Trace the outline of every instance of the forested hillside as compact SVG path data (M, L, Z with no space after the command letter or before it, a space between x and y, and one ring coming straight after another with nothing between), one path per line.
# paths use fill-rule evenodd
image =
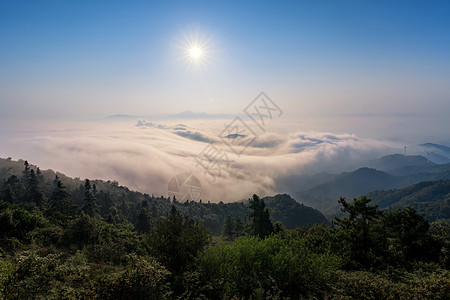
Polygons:
M326 225L322 216L318 211L303 206L287 195L261 198L256 195L246 201L227 204L196 203L190 202L182 203L162 197L155 197L130 191L114 182L72 180L51 171L43 172L23 161L20 173L16 162L5 160L6 168L1 168L3 179L0 197L0 299L75 299L219 299L242 298L246 299L357 298L444 299L450 297L450 224L440 222L429 223L411 207L386 212L380 210L364 197L348 201L341 197L339 204L344 214L341 218L335 218L332 226ZM316 219L323 222L314 226L298 227L314 223ZM220 236L212 237L206 228L213 233Z
M175 199L162 196L149 195L130 190L114 181L89 180L89 189L98 206L98 215L115 223L128 223L134 226L139 226L139 218L143 218L140 214L144 205L148 212L146 216L149 220L166 216L173 206L182 214L191 218L197 219L208 229L211 234L220 235L226 216L232 217L233 221L243 222L247 221L248 200L229 203L217 203L188 201L181 203ZM1 189L5 200L12 203L26 202L28 186L26 176L30 176L33 171L33 184L35 184L36 193L40 193L42 206L51 205L52 197L59 180L63 186L68 198L72 201L77 210L85 206L86 190L86 181L70 178L61 173L50 170L42 171L37 167L29 165L24 170L26 162L22 160L16 161L8 159L0 159L0 178L2 182ZM320 223L328 223L325 217L317 210L304 206L287 195L263 198L267 206L271 210L274 220L281 221L284 226L291 229L300 226L305 226Z
M424 213L424 217L428 220L432 221L441 220L450 222L450 181L426 181L401 189L382 191L378 191L370 193L367 196L372 199L374 203L378 204L380 208L386 209L388 210L411 206L417 211Z

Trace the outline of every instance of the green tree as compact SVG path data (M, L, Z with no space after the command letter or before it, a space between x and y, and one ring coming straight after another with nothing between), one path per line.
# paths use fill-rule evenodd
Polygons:
M56 176L55 181L55 188L49 200L47 211L47 215L53 215L58 212L64 215L70 216L74 214L76 210L76 207L70 198L70 194L66 191L65 187L61 181L60 181L58 176Z
M100 190L95 196L99 205L99 211L101 215L101 216L106 217L111 214L111 210L114 205L113 199L112 198L109 192L107 192L107 193L102 190Z
M86 178L84 186L84 195L83 199L84 203L83 208L82 208L85 213L91 217L97 217L99 212L97 201L92 191L91 192L91 187L90 180Z
M137 212L137 218L136 229L141 233L147 233L150 231L151 225L151 221L150 214L147 201L143 200L140 207Z
M378 205L367 205L371 200L364 196L358 198L354 198L352 203L347 202L344 198L340 198L339 202L342 206L341 211L348 213L348 216L344 218L339 218L335 216L334 223L343 231L339 232L344 243L347 243L343 249L349 249L349 263L358 266L368 267L372 265L373 261L373 256L372 249L374 240L370 238L369 231L373 221L379 218L382 212L377 210Z
M391 264L402 266L407 266L415 260L426 260L431 259L431 255L430 251L432 246L432 240L428 233L430 227L429 222L424 219L422 214L418 214L411 206L403 209L398 209L394 211L385 212L380 219L377 228L377 236L382 238L377 240L377 247L382 248L381 256Z
M443 222L433 222L430 226L430 230L429 232L434 241L434 244L436 249L438 260L442 267L450 269L450 224Z
M236 237L238 237L244 235L244 224L242 220L239 216L237 216L234 223L234 232Z
M87 244L93 244L98 242L98 228L97 219L93 218L86 214L82 211L79 216L68 224L68 229L65 233L64 239L66 244L70 245L74 243L80 248Z
M198 222L183 216L178 213L173 205L172 209L167 218L163 218L155 222L146 238L146 243L151 254L153 255L172 272L179 273L187 267L197 255L198 251L203 250L210 241L210 237L206 229Z
M225 218L223 227L222 231L222 235L225 239L230 240L232 240L233 239L235 234L234 227L235 227L234 224L232 217L229 215L228 214Z
M261 238L263 238L268 236L275 231L274 230L273 224L270 218L270 214L268 208L266 208L263 200L258 197L255 193L252 198L253 199L249 199L249 203L250 203L249 207L251 211L248 216L251 218L252 222L250 225L252 234L258 236Z
M27 201L35 203L38 207L43 207L44 204L46 199L44 194L40 188L39 185L39 181L38 177L32 168L29 172L27 183L27 188L26 193L27 197Z
M30 173L30 167L28 161L25 161L24 164L24 169L23 174L25 178L25 181Z
M0 214L0 232L3 237L6 237L11 235L14 231L17 224L17 220L15 220L13 216L13 212L8 208L5 208Z
M16 175L11 175L6 181L3 185L0 198L9 203L14 203L18 202L18 197L17 192L16 192L20 184L20 182Z

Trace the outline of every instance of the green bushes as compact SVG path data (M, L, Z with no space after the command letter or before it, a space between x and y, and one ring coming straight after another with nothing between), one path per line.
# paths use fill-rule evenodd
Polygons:
M167 277L171 274L166 269L154 260L147 260L141 257L133 256L128 257L131 261L125 270L101 280L97 283L96 297L99 299L164 299L169 298L171 293L169 284Z
M333 274L339 267L339 260L332 255L324 254L316 254L296 248L297 244L284 239L279 236L271 236L265 239L254 237L243 237L238 239L232 244L210 248L201 255L197 262L202 281L205 287L202 291L207 298L247 298L256 293L272 297L278 296L283 297L298 298L299 295L307 296L314 295L320 297L325 291L330 289L329 284L332 280Z
M80 292L84 291L84 289L75 289L80 287L79 281L83 284L88 283L89 279L87 275L88 268L86 263L79 265L73 264L71 260L64 262L61 259L61 255L53 254L43 257L31 252L23 252L15 258L12 269L7 274L4 280L1 292L5 299L22 299L45 298L58 298L63 294L75 296L80 296Z
M92 216L79 210L70 215L62 214L63 207L46 215L42 209L35 206L24 207L14 203L0 203L0 299L76 299L80 298L97 299L298 299L306 298L355 299L443 299L450 298L449 254L450 250L450 225L445 223L429 223L412 209L408 208L384 213L369 205L369 198L360 198L348 203L341 199L347 216L336 220L335 226L318 225L291 230L283 229L272 222L263 202L255 195L252 218L245 231L239 218L227 218L223 237L215 237L213 242L207 231L199 221L182 215L174 208L165 218L153 218L149 228L138 232L129 221L117 222L111 217L107 221L96 214ZM142 209L147 209L144 201Z
M437 268L432 271L417 270L412 273L402 271L398 271L378 274L365 271L357 271L347 272L341 271L337 272L338 278L331 294L330 298L342 299L346 297L353 299L449 299L450 295L450 271Z
M153 260L149 260L133 255L127 256L128 264L125 268L115 268L104 266L91 266L83 254L79 252L67 259L63 258L61 254L50 254L46 256L40 256L31 252L22 252L12 263L0 259L0 299L78 299L82 298L115 299L163 299L168 297L171 292L167 278L170 273L162 266Z

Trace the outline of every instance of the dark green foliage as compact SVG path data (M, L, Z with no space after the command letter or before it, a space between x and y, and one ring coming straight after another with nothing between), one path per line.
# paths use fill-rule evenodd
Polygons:
M147 201L145 200L141 203L141 207L138 211L137 214L137 218L136 229L141 233L147 233L150 231L151 225L151 218L149 210Z
M60 216L72 216L77 212L77 208L71 200L70 198L70 194L66 191L65 187L58 177L55 180L55 188L50 198L48 203L47 214L51 216L59 215Z
M225 239L230 240L231 240L234 238L235 234L235 224L231 216L226 216L225 219L223 227L222 235Z
M196 221L180 215L173 206L167 218L163 218L155 222L145 240L150 253L155 257L172 272L180 272L185 269L188 265L196 256L199 251L204 249L210 243L210 237L205 228Z
M261 199L256 195L248 201L231 203L198 203L194 202L172 203L165 197L156 197L131 191L115 182L73 180L52 171L43 171L20 160L19 168L12 160L0 160L7 163L8 168L0 168L1 183L0 204L0 299L202 299L414 299L449 299L450 224L442 222L429 223L415 209L406 207L394 211L382 212L365 197L348 202L341 198L340 204L346 216L336 219L334 227L327 226L321 214L296 202L286 194ZM219 234L223 231L223 236L211 239L204 225L213 233ZM32 196L33 188L45 196L41 198ZM307 227L298 227L298 224L322 223Z
M450 180L445 181L424 181L408 187L400 189L384 191L378 191L367 194L369 197L382 208L388 210L411 206L417 211L424 214L424 218L430 221L445 220L450 222Z
M275 220L280 221L288 229L293 229L297 227L318 224L318 223L329 224L329 223L323 215L322 213L317 210L299 203L288 195L286 194L279 194L272 197L264 197L263 199L267 207L270 211L271 217Z
M40 188L39 186L40 182L38 177L33 169L31 169L31 170L27 176L26 181L27 179L26 188L26 193L27 201L35 203L38 207L43 207L44 204L46 199L44 194Z
M96 219L91 217L83 212L79 216L71 221L67 226L68 227L64 237L65 244L69 245L74 244L81 248L85 245L90 244L96 243L98 240L98 233L99 233Z
M244 224L241 218L239 216L235 218L234 225L234 233L235 237L239 237L243 235L244 235Z
M442 267L449 269L450 267L450 224L442 222L433 222L430 227L429 235L430 235L435 247L437 251L438 260Z
M153 260L149 261L141 257L132 256L128 259L132 261L127 266L124 271L102 279L97 286L96 294L98 299L168 299L171 293L168 278L170 274L163 266Z
M338 276L336 284L333 288L333 292L329 297L333 299L449 299L450 295L449 283L450 273L448 270L436 269L432 268L432 270L426 272L420 269L413 272L387 272L379 274L363 271L359 271L345 272L341 271L337 272Z
M92 191L91 192L91 187L90 180L86 178L84 186L84 195L83 199L84 203L83 208L82 208L85 213L91 217L97 217L99 212L98 210L98 206L97 201Z
M349 264L355 264L364 267L370 267L373 263L373 253L374 241L370 233L370 228L373 222L381 216L381 212L377 210L377 206L367 205L371 200L364 196L357 199L355 197L352 203L348 203L344 198L340 198L339 202L342 206L341 210L349 214L346 218L341 218L335 217L334 223L340 228L342 229L339 233L340 237L344 240L349 247L348 254Z
M313 296L322 298L330 288L328 284L332 282L333 275L339 266L339 260L331 254L319 255L299 249L297 244L277 236L270 236L263 240L257 237L245 237L237 239L232 245L226 245L210 248L201 255L197 261L203 288L198 290L199 294L204 296L208 299L236 299L247 298L260 294L266 298L295 298Z
M385 261L392 265L400 266L404 266L416 260L427 260L431 258L432 240L428 234L429 226L428 221L424 220L422 215L416 213L412 207L389 212L383 214L374 230L377 235L377 247L382 249L382 254Z
M103 217L107 217L112 211L114 206L114 202L109 192L108 193L102 190L100 190L95 196L98 202L100 215Z
M22 241L28 241L30 238L30 233L37 227L38 227L41 221L38 211L31 213L26 210L21 208L15 209L11 209L6 206L0 210L0 233L2 237L13 237L18 239Z
M3 275L3 282L0 281L0 295L5 299L66 299L85 298L93 294L89 292L91 278L90 274L90 269L85 260L77 254L67 260L63 260L61 255L55 254L50 254L47 256L41 256L31 252L22 252L13 261L13 265L7 266L7 270Z
M20 181L17 177L16 175L11 175L2 186L1 197L0 199L2 199L7 202L12 203L17 203L19 199L20 191Z
M249 199L249 203L250 203L249 207L251 211L249 212L249 216L253 222L250 223L251 233L262 238L266 237L274 232L274 227L272 222L270 218L269 210L265 206L265 202L258 197L255 193L252 198L253 199Z

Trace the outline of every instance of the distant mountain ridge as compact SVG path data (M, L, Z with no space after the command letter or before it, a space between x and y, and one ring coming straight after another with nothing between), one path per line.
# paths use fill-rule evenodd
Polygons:
M171 118L188 119L231 119L235 117L236 117L236 115L230 114L214 114L202 112L196 113L198 112L187 111L185 111L180 113L167 116Z
M375 160L372 160L366 163L367 167L390 173L392 174L405 175L409 173L415 173L420 172L426 169L430 169L432 167L437 165L424 157L420 155L412 155L408 156L400 154L393 154L391 155L387 155Z
M345 172L334 175L329 175L328 180L319 183L307 189L301 190L297 192L291 192L295 198L300 199L305 203L321 211L330 217L334 214L339 212L339 206L337 201L341 196L349 199L377 191L399 189L425 181L450 180L450 164L437 164L430 161L423 156L417 155L406 156L401 154L392 154L367 162L365 166L351 172ZM326 178L322 174L320 178ZM301 186L300 182L297 186Z
M423 149L425 153L423 154L426 155L428 159L434 162L439 164L443 164L450 163L450 147L443 145L436 144L432 143L424 143L417 146L424 148Z

